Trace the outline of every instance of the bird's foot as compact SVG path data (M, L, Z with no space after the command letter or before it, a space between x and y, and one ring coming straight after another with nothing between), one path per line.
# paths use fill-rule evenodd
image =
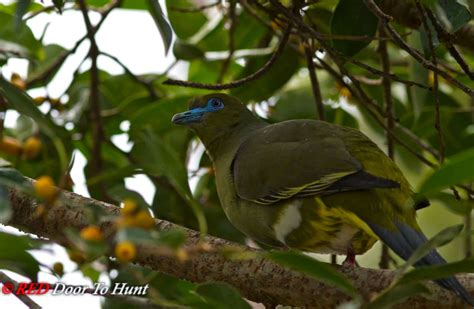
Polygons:
M342 264L342 267L347 268L354 268L356 263L355 254L352 250L348 250L346 258Z

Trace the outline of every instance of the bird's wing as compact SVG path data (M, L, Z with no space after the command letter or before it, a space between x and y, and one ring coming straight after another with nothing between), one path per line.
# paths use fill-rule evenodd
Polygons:
M326 194L343 191L377 188L398 187L398 183L390 180L374 176L364 171L361 163L351 155L332 125L323 122L308 120L294 120L270 125L260 129L249 137L240 147L233 161L232 168L234 184L239 197L261 204L271 204L281 200L293 197L301 197Z

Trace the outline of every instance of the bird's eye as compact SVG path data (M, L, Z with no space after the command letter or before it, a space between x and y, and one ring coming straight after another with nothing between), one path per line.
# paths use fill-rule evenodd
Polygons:
M211 98L208 102L208 106L212 107L214 109L221 109L225 106L224 105L223 101L219 98Z

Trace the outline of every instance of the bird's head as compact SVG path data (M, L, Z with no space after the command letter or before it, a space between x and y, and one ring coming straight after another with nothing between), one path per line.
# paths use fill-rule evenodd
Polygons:
M221 136L243 125L250 124L258 119L236 98L222 93L214 93L190 99L188 111L176 114L172 118L172 123L187 126L194 130L205 144L212 141L217 137Z

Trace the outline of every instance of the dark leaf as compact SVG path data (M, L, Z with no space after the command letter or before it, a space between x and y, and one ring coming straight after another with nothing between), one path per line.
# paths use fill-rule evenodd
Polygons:
M470 258L457 262L446 264L441 265L429 266L424 267L415 269L405 274L399 281L398 285L402 286L405 285L424 281L433 280L450 277L458 273L470 273L474 272L474 259Z
M161 35L165 50L165 54L167 54L171 45L172 41L173 35L172 29L165 17L158 0L148 0L149 7L149 11L153 18L156 24Z
M51 120L41 112L35 104L31 97L24 92L20 90L10 83L3 78L0 78L0 91L7 99L10 105L20 113L30 117L36 121L40 127L48 136L53 137L57 135L62 135L63 132L61 128L57 127Z
M268 253L268 258L286 267L306 274L325 283L332 285L338 288L352 296L357 296L357 291L347 279L343 275L330 265L326 263L320 262L306 255L300 253L288 251L276 251Z
M447 187L469 181L474 179L474 149L469 149L447 159L445 163L438 168L421 186L420 193L424 194L433 193Z
M6 233L0 231L0 268L10 270L31 278L33 282L37 282L37 274L39 271L39 264L26 250L34 249L33 240L26 236L19 236Z
M456 0L438 0L438 4L442 7L445 13L447 18L451 24L451 31L454 32L458 30L463 26L468 23L471 19L471 14L468 9L468 8L461 4Z
M177 59L190 61L189 60L199 59L204 57L204 52L194 45L183 42L179 40L177 40L174 44L173 49L173 53Z
M54 5L59 12L62 13L62 9L64 4L64 0L53 0Z
M200 30L202 26L206 23L207 17L200 11L189 13L183 13L173 9L174 8L188 8L193 7L193 1L187 0L166 0L166 5L168 13L168 17L172 27L177 37L184 40L191 37Z
M23 15L27 12L29 7L31 3L31 0L18 0L16 7L15 25L18 30L19 30L20 26L22 26L22 21Z
M256 101L257 102L267 99L273 95L284 86L298 69L300 64L299 59L299 54L290 48L286 48L280 57L268 70L265 74L256 80L251 81L237 88L231 89L231 94L237 97L244 102ZM262 67L270 57L255 57L248 60L248 62L245 67L235 79L239 79L250 75Z
M377 30L378 20L366 6L363 0L340 0L334 12L331 23L331 35L344 36L367 37L367 39L359 40L353 40L333 39L332 41L333 47L344 55L350 57L356 54L370 43Z
M233 287L226 283L211 282L209 283L204 283L199 285L196 290L197 293L206 300L210 307L215 309L220 308L225 309L225 308L248 309L252 308L250 306L240 295Z
M424 293L429 294L429 291L423 284L413 284L398 285L394 288L389 290L389 292L382 294L364 308L371 309L385 308L389 308L394 305L401 302L405 299L418 294Z

